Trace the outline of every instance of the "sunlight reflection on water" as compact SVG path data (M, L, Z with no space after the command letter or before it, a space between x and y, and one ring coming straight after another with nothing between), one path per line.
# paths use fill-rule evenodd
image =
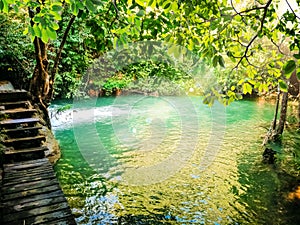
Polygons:
M170 156L178 146L182 136L182 115L172 108L160 102L158 106L152 100L141 102L128 113L128 104L123 104L106 105L112 103L103 100L91 109L76 109L76 111L87 110L92 117L71 126L64 124L55 127L55 133L62 146L63 156L56 167L63 188L78 218L77 223L82 224L234 224L270 224L276 220L276 211L274 207L273 196L276 191L276 179L260 164L260 137L264 130L259 124L268 124L273 114L272 108L267 106L263 109L254 102L239 102L232 105L227 111L227 126L221 149L208 167L204 171L199 165L205 154L205 150L209 142L211 127L211 111L200 103L199 99L195 98L197 115L196 119L198 126L196 132L190 124L196 123L187 110L185 116L187 124L184 131L187 137L181 146L188 145L191 140L195 139L196 147L177 172L167 179L163 179L159 182L146 185L128 185L128 179L124 184L124 168L136 169L156 165ZM99 143L95 141L95 149L91 140L84 138L85 146L95 152L97 157L87 160L82 156L83 152L79 150L74 139L73 129L77 129L78 134L89 136L91 121L97 132L97 137L101 139L101 149L106 149L111 158L107 158L99 152ZM133 179L139 177L145 183L154 176L167 172L163 167L157 167L159 171L149 171L149 175L141 174L134 174ZM99 162L99 156L104 157L105 162ZM173 161L169 160L167 166L172 166ZM181 98L173 100L181 103ZM178 151L179 156L185 152ZM115 111L110 113L113 107ZM174 166L179 164L175 161Z

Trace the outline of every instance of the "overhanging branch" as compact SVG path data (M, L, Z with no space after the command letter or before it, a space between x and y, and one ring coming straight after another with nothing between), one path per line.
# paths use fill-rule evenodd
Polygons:
M300 17L299 17L291 6L289 2L287 1L289 0L285 0L289 8L295 16L296 18L300 20Z
M261 22L259 31L254 35L248 44L245 48L246 48L244 53L240 59L237 64L232 70L237 69L241 63L243 59L246 59L250 66L251 65L252 65L249 61L247 54L250 48L253 43L257 38L259 34L259 33L263 32L263 28L265 21L268 9L272 2L272 0L269 0L266 4L266 5L260 8L264 10L263 13L263 15L260 21ZM232 0L231 1L232 3Z

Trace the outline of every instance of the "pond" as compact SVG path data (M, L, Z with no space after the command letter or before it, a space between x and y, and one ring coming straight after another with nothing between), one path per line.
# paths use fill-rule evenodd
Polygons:
M78 224L250 224L286 224L287 219L281 207L279 194L280 182L272 167L262 163L262 141L274 113L274 105L259 101L238 101L227 107L216 104L211 108L203 104L200 97L161 97L139 96L121 96L74 102L71 109L55 114L56 109L67 104L63 101L57 101L51 106L53 130L61 146L62 156L55 168L63 190L69 202Z

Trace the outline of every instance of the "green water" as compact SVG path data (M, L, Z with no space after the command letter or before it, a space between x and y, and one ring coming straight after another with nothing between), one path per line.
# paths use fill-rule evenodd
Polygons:
M55 168L62 187L74 213L78 224L245 224L286 224L287 219L279 203L280 199L278 192L280 183L273 168L261 163L262 139L272 119L274 106L256 101L242 101L234 103L226 109L217 104L212 108L203 105L200 98L164 97L125 96L116 98L101 98L96 101L75 102L72 109L56 115L52 120L56 138L60 141L62 156ZM56 108L67 103L56 102L52 107L52 112Z

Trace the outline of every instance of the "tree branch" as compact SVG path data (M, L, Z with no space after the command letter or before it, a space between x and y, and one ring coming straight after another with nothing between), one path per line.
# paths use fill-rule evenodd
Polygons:
M54 65L51 74L51 79L52 83L53 83L55 76L56 73L58 68L59 62L63 48L65 44L67 38L72 25L74 22L76 18L73 14L69 22L65 31L61 42L58 50L54 61Z
M232 70L237 69L241 63L244 58L246 59L249 64L249 61L247 57L248 57L247 54L251 46L258 36L258 34L262 32L263 30L263 28L266 16L268 9L268 8L272 2L272 0L269 0L263 8L264 11L263 16L261 20L260 30L254 35L246 47L245 51L243 55L240 59L237 64ZM250 63L249 65L251 65ZM232 3L232 0L231 1Z
M69 22L65 31L61 42L55 58L53 68L51 72L51 75L49 83L50 87L49 90L50 88L48 95L48 100L52 99L53 95L54 92L53 87L55 76L57 72L59 63L61 56L62 51L65 44L70 30L72 25L74 22L76 18L75 14L74 16L73 14Z
M273 39L272 38L270 39L273 45L276 46L279 52L284 55L285 53L280 49L280 45L277 45Z
M233 70L238 68L241 63L243 59L248 57L247 54L252 44L258 36L258 34L256 34L256 35L252 37L252 38L246 47L245 51L243 55L240 59L237 64L233 69Z
M285 0L290 9L295 16L296 18L300 20L300 17L296 15L296 13L293 9L290 4L287 0Z

